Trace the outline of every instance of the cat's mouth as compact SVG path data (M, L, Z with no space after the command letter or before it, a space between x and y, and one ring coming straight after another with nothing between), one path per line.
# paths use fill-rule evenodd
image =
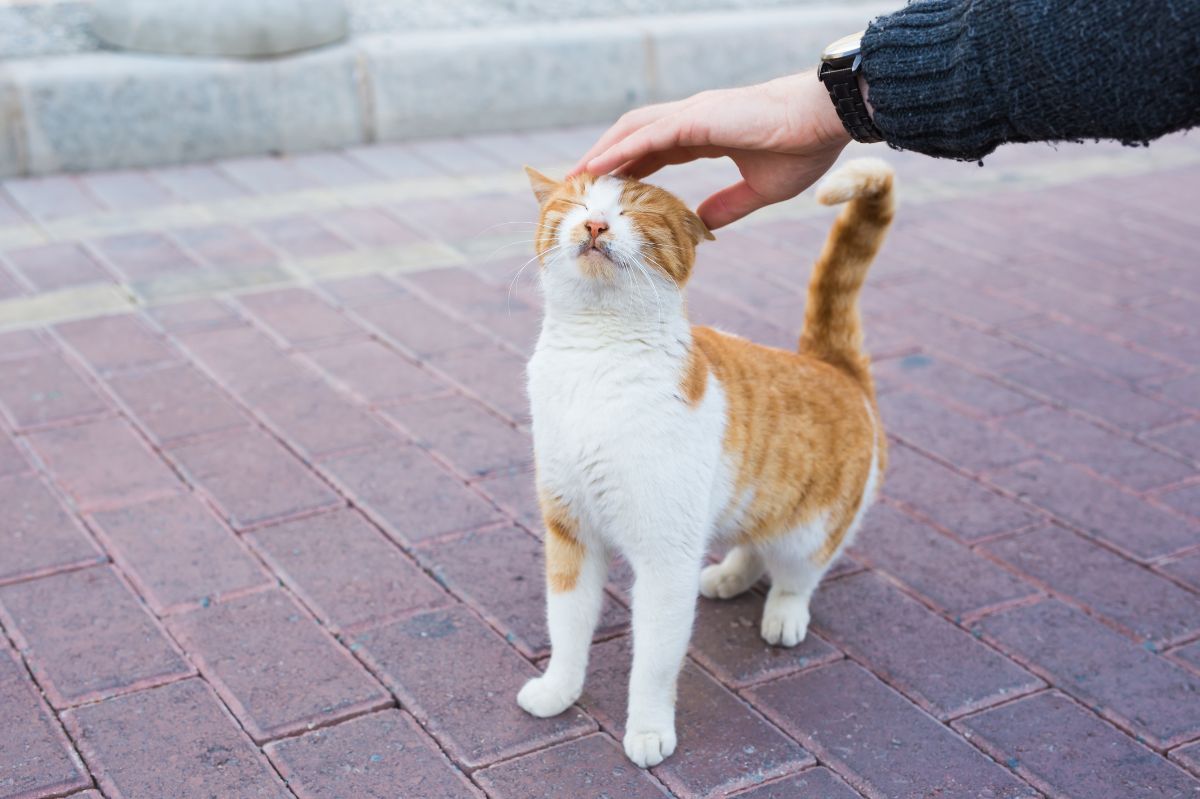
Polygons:
M606 242L591 241L581 243L578 248L576 257L600 260L605 260L616 263L612 257L609 244Z

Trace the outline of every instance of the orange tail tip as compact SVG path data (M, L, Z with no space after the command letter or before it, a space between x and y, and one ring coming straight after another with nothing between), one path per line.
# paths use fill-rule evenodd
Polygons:
M824 204L848 203L835 220L810 278L800 350L843 369L869 390L871 385L867 358L862 349L862 332L857 298L869 267L880 247L893 216L893 170L880 159L869 158L850 161L827 177L817 189L817 199Z

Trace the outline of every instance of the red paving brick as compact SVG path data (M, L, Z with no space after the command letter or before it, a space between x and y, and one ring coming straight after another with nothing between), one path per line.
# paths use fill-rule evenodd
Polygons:
M501 292L463 268L450 268L407 275L404 280L405 284L417 287L434 300L451 308L474 324L481 325L520 350L531 353L541 326L541 311L534 300L527 300L515 291L510 292L507 287Z
M623 799L661 799L669 795L647 773L630 763L617 743L603 734L590 736L555 746L478 771L472 776L495 799L609 799L617 796Z
M523 712L514 700L518 691L537 671L463 606L433 611L359 633L354 639L356 650L430 733L456 761L474 768L594 731L595 723L575 707L552 719L536 719ZM417 659L411 655L416 647L423 653Z
M1184 418L1183 413L1175 407L1141 394L1110 378L1106 378L1081 368L1045 359L1037 359L1004 370L1003 376L1012 382L1025 386L1055 402L1082 412L1119 428L1134 432L1139 432Z
M678 742L675 754L652 770L676 795L687 798L724 795L775 776L780 776L812 764L812 756L739 700L723 686L691 663L686 662L679 681L676 726ZM624 735L631 651L629 638L623 637L593 646L583 698L579 702L618 740Z
M386 426L321 380L319 376L277 348L263 335L247 329L234 329L189 337L185 339L198 353L203 363L246 404L258 412L279 434L311 460L342 451L369 446L386 435Z
M60 708L168 681L189 674L192 669L133 593L107 565L0 587L0 615L53 706Z
M1171 752L1171 757L1195 775L1200 777L1200 742L1186 746L1177 748Z
M1059 797L1086 797L1117 796L1127 799L1176 796L1187 797L1200 791L1200 782L1059 693L1045 692L963 719L955 723L979 747L1048 795Z
M1032 451L1017 440L989 426L956 412L934 400L912 392L890 392L879 398L881 414L889 433L909 444L969 471L980 472L999 468L1019 462L1031 456Z
M536 494L533 467L529 465L512 469L475 483L475 487L485 493L488 497L522 526L540 536L542 534L543 522Z
M143 442L123 419L112 418L72 427L54 429L32 434L28 438L33 448L49 468L63 488L83 510L92 510L124 505L160 497L180 491L184 487L164 461ZM104 453L103 457L92 457L97 453Z
M1159 566L1159 570L1189 585L1195 590L1200 591L1200 552L1197 552Z
M365 274L326 280L317 284L320 290L331 298L334 303L341 307L348 308L363 307L392 298L406 292L401 286L387 276L378 274Z
M6 253L6 258L15 271L22 275L39 291L50 291L85 284L100 282L111 282L111 278L94 259L81 247L71 244L55 243Z
M752 702L865 795L903 799L928 797L974 799L1012 799L1037 796L1036 792L855 664L841 662L778 680L748 691Z
M160 615L192 607L236 593L269 585L269 577L231 531L196 496L187 494L91 515L90 521L118 564L130 578L152 609Z
M1165 747L1200 737L1200 678L1076 610L1051 599L1038 604L1006 611L977 623L985 637L1021 659L1058 688L1122 726L1128 727L1157 747Z
M1014 466L989 476L990 481L1050 511L1066 522L1142 560L1147 560L1173 553L1196 543L1200 534L1200 525L1160 509L1133 495L1092 476L1079 467L1039 460Z
M909 588L952 616L961 616L1036 594L1038 589L943 534L887 504L878 504L871 510L852 550L859 560L893 576Z
M450 388L431 374L377 340L373 339L348 342L313 350L306 355L337 384L368 404L378 405L446 392Z
M502 516L484 499L465 486L417 446L394 441L378 449L332 458L322 463L322 467L350 498L401 544L406 545L446 533L472 529L502 520Z
M809 796L821 799L858 799L861 795L852 789L834 773L823 767L816 767L789 778L757 787L741 793L736 794L737 799L795 799Z
M192 228L176 231L175 236L199 259L209 265L225 269L234 269L274 264L279 257L268 248L262 240L240 227L232 225L216 225L206 227Z
M1200 461L1200 422L1185 422L1145 434L1145 438L1150 441L1155 442L1177 454L1189 458L1193 461Z
M54 219L98 210L102 207L95 199L85 192L74 176L62 175L53 175L6 180L3 187L17 204L32 216L42 219Z
M950 402L967 411L984 417L1010 414L1038 404L1036 400L1012 390L991 379L974 374L943 360L918 354L883 363L876 367L876 371L892 376L908 387Z
M325 632L282 591L274 590L250 595L170 618L167 624L199 666L202 675L211 682L250 735L259 742L308 729L389 705L390 697L354 658Z
M398 550L396 546L355 511L338 510L260 529L246 536L271 567L322 621L334 631L353 629L380 623L417 609L449 604L452 598Z
M471 478L520 466L533 461L532 439L489 412L479 404L461 394L406 403L386 410L385 415L403 429L418 445L432 450L449 461L459 472Z
M827 639L872 669L885 681L937 717L943 719L988 706L1041 687L1042 681L871 573L860 573L832 582L819 590L812 601L813 626ZM905 646L895 645L898 638L907 642Z
M291 796L276 774L203 681L192 679L71 710L63 716L83 755L103 790L111 797L148 797L169 796L181 799L211 799L218 796L235 796L241 799L285 799Z
M482 796L406 713L396 710L385 710L331 727L269 744L264 749L291 789L301 799L311 799L410 796L425 799L460 799Z
M545 625L545 605L541 542L516 527L466 534L453 540L419 545L418 558L452 591L469 602L516 646L531 657L549 651L549 640ZM627 614L621 606L606 597L597 635L610 634L625 627Z
M464 324L412 294L406 292L363 307L356 308L355 313L364 323L403 351L421 357L426 357L460 348L485 345L489 341L484 334Z
M1048 588L1077 602L1121 625L1140 638L1147 638L1160 645L1187 637L1200 630L1200 595L1183 589L1143 567L1064 529L1052 526L1029 534L995 542L984 547Z
M247 428L218 439L210 439L177 447L171 451L171 458L178 462L188 479L198 484L216 504L233 527L242 529L271 520L336 506L342 503L340 497L304 466L302 462L269 435L255 428Z
M760 634L764 595L751 591L732 599L720 600L700 599L690 651L693 658L729 686L740 687L840 658L841 652L810 630L804 642L793 649L767 645Z
M1171 650L1170 654L1178 660L1192 667L1200 674L1200 642L1194 642L1194 643Z
M519 423L527 421L529 414L529 403L525 383L525 367L526 359L499 348L486 348L481 350L458 350L430 356L434 366L498 412Z
M243 324L241 317L237 316L227 304L218 300L205 298L188 300L148 308L146 312L161 327L168 332L177 334L239 325Z
M1002 424L1006 429L1040 448L1077 464L1082 464L1103 475L1137 490L1174 483L1195 473L1195 469L1180 461L1057 409L1043 408L1008 418Z
M349 208L332 211L323 215L323 219L336 233L360 246L373 248L415 244L422 241L421 236L411 228L381 210L372 208Z
M133 233L110 236L93 242L94 247L127 281L136 282L195 269L198 265L175 244L164 236L154 233Z
M1167 491L1159 495L1159 500L1164 504L1180 512L1200 520L1200 483L1194 483Z
M680 752L650 774L631 768L619 748L629 659L623 636L597 644L587 697L605 733L579 708L551 721L526 717L513 698L546 648L538 508L533 487L523 363L541 324L535 265L509 289L527 254L511 249L456 268L323 279L311 288L277 265L286 259L316 274L355 248L463 247L479 252L512 235L496 221L534 220L527 191L472 193L470 179L428 202L392 200L383 179L472 175L579 152L601 132L592 128L232 161L228 164L8 181L0 190L0 225L78 217L41 231L47 243L0 252L0 299L123 279L145 310L0 333L0 551L5 630L22 648L18 683L28 690L27 664L55 707L92 701L61 714L91 771L35 771L55 796L97 782L106 796L286 796L286 789L204 680L212 680L259 737L297 734L264 747L298 796L611 796L870 797L1180 796L1200 784L1199 528L1197 378L1195 237L1178 232L1197 168L1077 181L1068 207L1045 191L980 184L951 201L907 201L863 295L863 315L888 428L896 438L881 504L816 595L814 632L790 651L761 643L762 589L725 603L702 600L681 692ZM816 253L832 213L747 225L703 249L688 306L695 318L791 350L800 324L807 269L795 252ZM1116 147L1005 149L988 161L1016 176L1083 156L1140 157ZM984 171L893 152L904 174L942 186L975 181ZM32 693L22 729L34 757L71 757ZM666 184L701 199L729 173L704 164L667 171ZM602 636L619 635L627 621L629 567L617 560ZM370 184L376 206L325 209L313 188ZM277 203L238 223L218 201L249 196L230 175ZM197 681L150 611L182 631L204 678ZM0 779L30 770L0 739ZM101 203L121 211L120 230L101 230ZM157 228L158 219L213 220L191 229Z
M0 583L46 574L58 570L101 562L107 559L91 541L81 526L64 508L59 500L40 478L34 475L20 475L0 480L0 548L6 553L0 563Z
M0 478L21 474L29 471L31 467L27 459L12 440L0 430Z
M314 293L301 289L283 289L240 296L239 300L259 321L284 343L291 346L304 348L326 341L364 335L361 329Z
M47 351L0 361L0 407L8 421L16 429L25 429L94 416L106 412L108 406L78 372L74 370L59 353Z
M352 249L351 245L341 238L335 235L310 216L304 215L267 220L257 223L256 227L269 240L278 247L291 255L298 257L320 257L348 251Z
M100 375L178 361L179 355L167 347L163 340L145 327L135 314L125 314L59 324L54 330Z
M50 710L43 702L37 688L15 655L5 644L0 644L0 714L5 719L4 734L0 736L0 797L48 797L91 786L91 781L81 761Z
M185 439L228 430L246 425L249 419L212 381L190 366L179 365L109 377L106 383L133 418L155 443L161 446L169 446Z

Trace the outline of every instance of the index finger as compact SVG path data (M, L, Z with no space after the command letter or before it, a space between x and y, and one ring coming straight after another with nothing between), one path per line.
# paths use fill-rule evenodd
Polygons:
M684 100L641 107L625 113L611 126L601 136L567 174L568 178L583 172L588 163L597 156L642 127L674 112L688 103L691 99Z
M604 174L621 165L639 160L654 153L695 146L705 147L709 144L707 124L693 115L690 119L684 111L661 118L634 131L586 163L586 169L595 174Z

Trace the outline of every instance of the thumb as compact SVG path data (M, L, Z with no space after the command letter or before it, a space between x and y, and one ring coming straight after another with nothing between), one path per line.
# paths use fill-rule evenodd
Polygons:
M710 230L719 228L738 220L771 203L743 180L717 192L704 201L697 209L697 213Z

